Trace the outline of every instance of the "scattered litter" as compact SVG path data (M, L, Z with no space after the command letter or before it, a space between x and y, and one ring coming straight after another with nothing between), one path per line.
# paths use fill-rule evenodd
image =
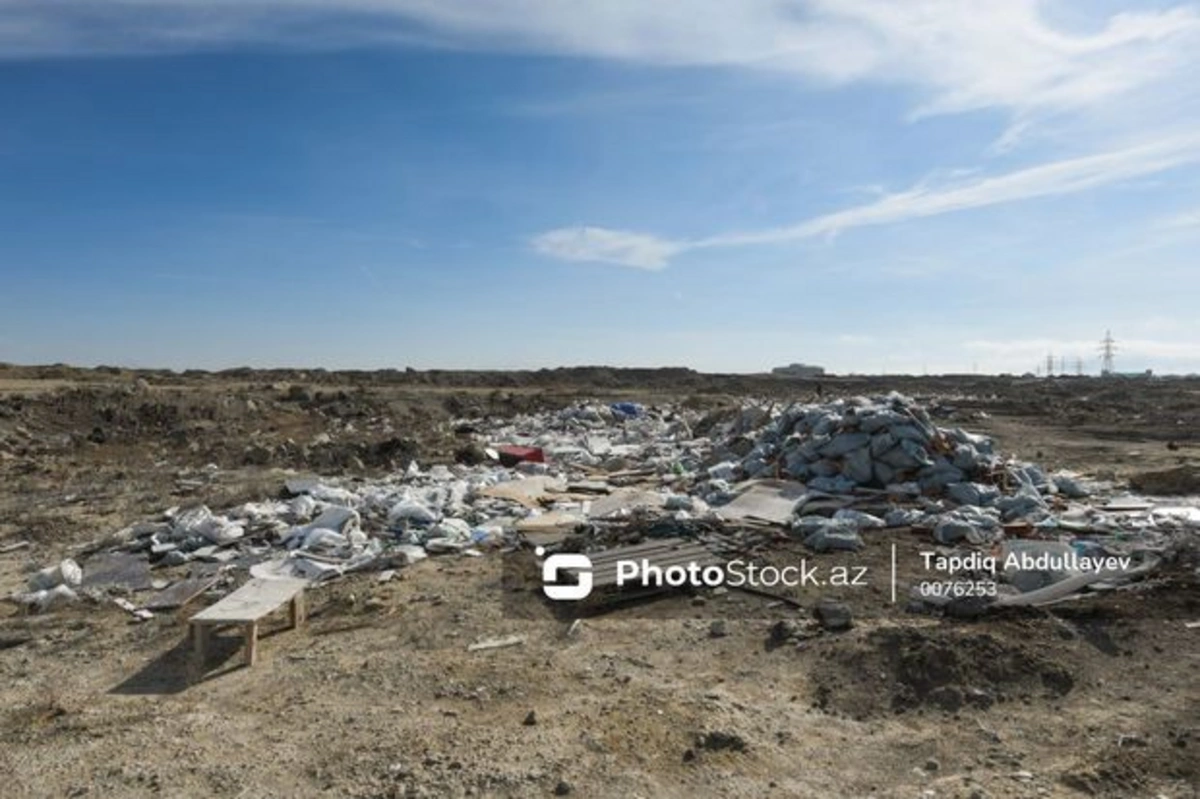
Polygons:
M31 591L36 592L61 586L80 586L83 580L83 572L79 565L72 559L65 559L56 565L44 568L32 575L28 581L28 585Z
M791 481L775 480L759 480L749 482L742 488L734 499L716 510L717 515L726 520L755 519L785 526L793 517L797 504L806 494L805 486Z
M545 453L540 447L513 446L509 445L496 448L502 465L511 467L523 462L540 463L545 463Z
M849 606L844 603L828 599L822 599L815 608L814 615L823 629L834 632L849 630L853 625L852 615Z
M218 581L217 576L209 576L182 580L166 588L159 593L149 598L145 604L146 609L152 611L170 610L184 606L214 586Z
M192 564L206 574L248 571L255 578L316 583L364 570L379 571L381 581L427 557L477 557L510 547L599 541L608 531L630 537L604 539L599 563L626 544L693 548L703 556L787 534L817 553L857 550L902 527L954 551L1131 557L1135 567L1078 573L1070 568L1003 568L1004 589L996 604L1037 604L1123 586L1148 574L1179 537L1200 531L1200 508L1178 499L1163 505L1140 496L1111 496L1111 485L1004 457L987 437L936 425L923 406L895 392L887 395L783 406L753 403L709 413L628 403L583 403L563 410L498 419L455 419L450 429L488 457L425 467L412 460L403 471L377 478L289 477L282 496L215 512L205 505L169 509L154 519L138 522L103 540L104 555L87 561L85 586L118 591L146 590L150 571ZM77 566L65 561L33 576L33 591L81 584ZM183 582L151 599L146 608L184 601L213 586Z
M154 618L154 614L148 610L139 608L128 600L120 597L113 598L114 604L132 615L136 621L145 621Z
M483 651L522 645L526 642L526 637L522 635L514 635L501 638L486 639L468 645L467 650L470 652Z
M67 605L72 604L79 601L79 595L67 585L61 584L52 588L39 590L22 594L17 594L12 597L13 601L31 611L38 612L44 612Z
M143 591L152 588L149 564L145 558L139 555L125 552L111 552L97 555L86 561L81 586L90 589L103 589L116 588L127 591Z

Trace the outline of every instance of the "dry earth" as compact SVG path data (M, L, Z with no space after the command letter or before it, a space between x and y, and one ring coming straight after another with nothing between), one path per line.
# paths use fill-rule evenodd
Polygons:
M258 667L242 668L234 637L220 638L204 678L190 680L184 619L164 615L138 625L116 607L88 605L37 617L0 605L0 771L4 796L570 796L1195 797L1200 778L1200 638L1196 562L1181 561L1146 589L981 620L931 618L891 604L885 581L840 593L856 613L853 630L780 640L777 624L804 631L821 592L796 591L801 610L742 593L674 597L588 617L575 629L529 592L517 593L504 581L505 560L492 557L427 559L384 584L367 574L315 589L309 626L297 634L280 618L262 642ZM276 494L287 471L378 474L408 462L449 462L458 443L445 422L458 415L497 415L562 405L581 397L687 402L707 409L749 396L810 399L814 382L698 375L687 371L562 370L527 374L256 372L210 374L0 367L0 550L24 540L31 546L0 554L0 593L20 588L26 572L171 505L203 502L215 507ZM824 396L895 389L941 401L943 421L994 434L1006 452L1167 493L1200 494L1200 381L1033 380L961 377L823 379ZM854 562L882 574L897 542L900 564L913 564L924 538L876 537L861 554L821 556L822 567ZM524 646L468 653L471 641L510 634L525 635ZM782 542L769 555L780 563L806 556L794 543ZM914 568L902 565L901 582L917 578Z

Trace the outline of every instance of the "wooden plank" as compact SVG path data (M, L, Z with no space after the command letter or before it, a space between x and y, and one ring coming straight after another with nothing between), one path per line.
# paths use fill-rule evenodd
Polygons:
M715 508L717 514L727 520L756 519L779 525L786 525L791 519L797 505L806 492L803 484L790 481L772 480L758 480L747 483L737 497L725 505Z
M514 526L517 531L523 533L540 533L569 532L579 525L585 523L586 519L579 513L572 511L548 511L548 512L521 520Z
M81 585L86 588L93 587L121 586L131 591L149 590L152 586L148 563L144 556L125 553L107 553L90 558L82 564L84 575Z
M663 508L665 500L662 494L656 490L634 489L625 488L600 497L593 501L589 510L589 517L594 518L604 518L624 509L632 510L641 507L653 509Z
M290 620L293 628L298 628L303 624L306 619L306 602L304 593L300 592L292 598L290 608Z
M651 539L638 544L621 547L616 547L588 554L594 560L610 553L620 553L621 557L626 554L662 548L676 548L695 544L694 541L677 537Z
M522 537L529 543L535 546L550 546L560 543L567 538L572 531L563 527L563 529L539 531L522 531Z
M172 585L150 598L145 604L145 608L151 610L167 610L184 606L216 584L219 579L215 574L203 577L186 579Z
M617 585L617 570L615 565L610 569L593 571L593 587L598 588ZM664 562L652 562L651 566L656 566L664 570L672 566L685 566L694 562L701 568L710 565L715 565L719 563L715 558L689 558L670 563ZM636 587L641 587L640 582Z
M192 624L226 624L254 622L290 601L309 584L305 581L293 579L269 579L253 578L245 584L218 602L191 618Z
M203 665L206 661L209 633L209 627L206 625L198 624L191 627L195 657L198 664Z
M645 554L654 553L677 552L681 549L686 549L698 547L702 549L707 548L701 543L679 539L665 539L660 541L649 541L626 547L619 547L598 552L589 553L587 557L592 558L592 563L607 560L618 560L623 558L640 557Z
M246 666L250 667L254 665L257 658L258 630L258 626L257 622L248 622L243 625L245 644L245 662Z
M696 542L676 538L658 540L632 546L617 548L589 555L592 561L592 579L594 588L605 588L617 586L617 562L625 560L647 560L651 565L665 569L671 566L683 566L695 562L701 567L719 564L721 560L705 546ZM576 570L567 569L566 573L571 574Z
M576 494L593 495L599 494L604 495L611 493L611 488L606 481L594 480L590 481L578 481L566 484L566 493Z
M552 488L565 489L565 484L554 477L544 476L536 476L503 482L483 489L477 492L479 496L516 502L531 508L539 508L548 491Z
M701 547L637 554L616 558L592 559L593 569L599 569L611 566L620 561L635 560L646 560L654 564L675 563L702 558L712 558L712 553L708 549Z

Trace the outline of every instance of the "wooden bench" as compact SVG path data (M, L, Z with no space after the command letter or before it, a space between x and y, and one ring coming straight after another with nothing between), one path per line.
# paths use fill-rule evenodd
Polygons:
M308 581L293 579L269 579L253 578L238 589L189 619L196 661L201 666L205 662L209 631L215 626L242 625L245 639L245 664L252 667L256 659L259 620L290 602L291 627L296 628L303 623L305 614L304 593Z

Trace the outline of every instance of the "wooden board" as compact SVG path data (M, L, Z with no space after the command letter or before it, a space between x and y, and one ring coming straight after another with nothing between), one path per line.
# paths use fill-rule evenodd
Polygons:
M696 542L677 538L656 540L633 546L616 548L588 555L592 562L593 586L598 589L617 586L617 561L647 559L650 564L664 569L678 565L683 566L695 562L700 567L722 563L707 547Z
M144 556L125 553L109 553L90 558L82 564L84 575L81 585L86 588L96 588L112 586L119 586L131 591L140 591L152 589L152 583L148 563Z
M144 607L150 610L166 610L181 607L190 602L213 586L219 580L215 574L209 576L186 579L176 583L156 594L147 601Z
M579 525L585 523L586 519L579 512L569 511L549 511L539 515L520 520L514 527L517 531L527 535L531 534L565 532L569 532Z
M532 477L503 482L478 491L478 496L512 501L533 508L540 508L548 491L553 488L565 489L565 484L555 478L547 476Z
M759 480L748 483L737 497L725 505L715 508L715 512L725 520L755 519L779 525L785 525L790 522L799 500L806 494L804 484L791 481L771 480Z
M589 509L589 517L598 519L606 517L623 510L632 510L636 508L660 509L664 506L665 500L662 494L656 490L625 488L593 500Z
M252 578L240 588L191 618L192 624L227 624L255 622L292 600L308 585L307 581L292 579L268 579Z

